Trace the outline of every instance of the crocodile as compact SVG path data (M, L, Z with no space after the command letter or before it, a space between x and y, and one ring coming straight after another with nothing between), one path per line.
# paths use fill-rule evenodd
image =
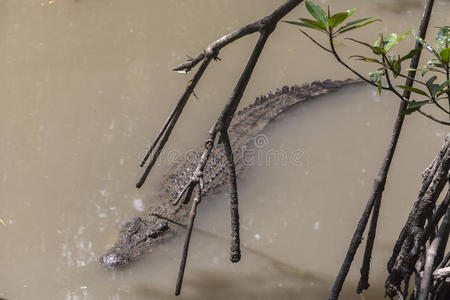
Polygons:
M173 207L173 203L188 182L196 166L203 148L199 147L192 156L185 160L176 162L162 181L161 188L156 197L156 205L152 205L138 216L123 224L118 237L114 245L107 253L100 257L99 262L107 268L116 268L125 266L140 256L147 253L157 244L172 237L183 229L179 224L186 223L191 206L182 204ZM246 148L264 128L268 124L282 113L297 104L306 100L315 98L345 86L361 83L361 80L354 79L338 80L315 81L310 84L305 84L301 86L296 85L291 87L285 86L280 90L256 98L255 102L236 113L228 130L234 155L235 166L237 174L241 173L245 165L245 154ZM225 155L223 145L219 143L212 151L203 173L204 177L204 183L203 194L220 191L227 186L228 180Z

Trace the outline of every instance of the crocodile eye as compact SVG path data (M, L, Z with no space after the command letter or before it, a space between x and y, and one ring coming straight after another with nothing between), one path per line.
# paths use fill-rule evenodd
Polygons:
M160 231L164 231L168 229L169 228L168 223L169 222L164 221L160 223L159 223L156 228L156 229Z

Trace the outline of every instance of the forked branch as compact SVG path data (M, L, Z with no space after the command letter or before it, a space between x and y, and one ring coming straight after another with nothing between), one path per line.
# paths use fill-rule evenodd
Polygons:
M243 37L256 32L265 32L272 31L280 20L282 18L294 8L300 4L303 0L288 0L269 15L245 26L238 30L224 36L211 44L201 53L195 57L172 69L179 72L188 72L198 64L203 61L203 63L187 86L185 91L159 132L146 154L140 165L142 168L153 153L153 155L143 174L135 186L139 189L144 183L170 136L174 127L186 104L207 67L212 59L217 59L220 50L231 43Z
M185 91L159 132L141 163L142 168L153 153L153 156L136 186L140 188L144 183L166 143L187 102L207 67L212 59L217 59L220 50L231 43L245 36L257 32L261 33L240 78L233 91L232 95L224 107L217 120L210 129L202 155L190 179L176 199L173 204L177 206L184 196L183 204L188 204L193 194L194 198L191 208L188 228L185 239L176 287L176 295L180 294L187 258L190 240L198 204L200 203L203 189L203 171L216 142L217 134L220 133L221 141L224 145L224 149L227 160L227 169L230 176L231 226L231 236L230 259L234 263L240 260L239 216L236 174L231 144L228 134L228 129L250 79L254 69L267 40L280 20L304 0L288 0L275 10L271 14L245 26L211 43L201 54L172 69L179 72L188 72L198 64L202 62L194 77L188 84Z

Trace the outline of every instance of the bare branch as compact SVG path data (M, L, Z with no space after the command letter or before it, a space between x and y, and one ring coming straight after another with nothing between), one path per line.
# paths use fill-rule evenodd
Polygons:
M430 286L432 277L433 269L435 265L435 259L436 255L440 252L440 248L445 246L450 230L450 209L448 209L445 217L439 229L436 237L431 244L427 252L426 256L426 260L420 289L419 300L427 300L430 292Z
M222 131L221 136L227 160L227 167L229 175L230 187L230 195L231 227L231 236L230 257L230 261L234 263L238 262L241 257L240 244L239 223L238 200L237 186L236 177L236 173L232 149L229 137L227 131Z
M401 101L392 133L384 159L378 174L374 181L373 188L361 217L359 221L345 258L343 263L337 276L331 292L329 298L331 300L337 299L350 268L357 250L362 240L362 236L364 232L374 205L379 209L380 204L382 197L389 170L401 131L404 119L404 114L402 113L406 108L406 102ZM434 0L428 0L420 26L419 33L421 37L425 36L430 18ZM375 234L375 230L377 226L377 217L378 211L373 216L370 235L373 235L373 237L366 246L366 253L365 258L370 259L373 246L373 241ZM342 64L351 70L340 58L337 54L334 48L332 36L330 34L330 46L337 60ZM420 56L418 53L411 61L410 68L417 69ZM369 283L364 281L369 278L362 273L360 288L368 287ZM410 96L410 92L405 89L403 96L408 100ZM364 266L367 273L369 273L370 261L367 261ZM407 77L415 78L416 71L410 71ZM405 85L409 86L413 86L413 80L407 79ZM354 71L357 76L366 81L368 81L358 73ZM415 49L421 48L420 43L416 43Z
M445 278L450 277L450 267L447 267L438 269L434 272L433 273L433 277L436 279L441 279Z
M201 77L212 59L218 59L218 55L220 50L227 45L240 38L247 35L258 31L262 33L272 32L279 21L282 18L304 0L288 0L275 10L271 14L245 26L240 29L222 37L211 44L200 54L196 58L191 58L186 62L174 68L175 71L188 71L195 67L199 62L203 61L201 66L193 78L189 83L183 95L165 123L140 164L142 168L158 143L159 144L151 160L136 186L139 189L144 183L166 143L184 107Z
M437 225L446 212L450 205L450 190L449 188L445 197L442 201L441 203L428 222L427 226L425 228L423 236L423 241L426 241L431 235Z
M442 268L446 266L450 259L450 252L448 252L440 263L436 268L437 269L438 269Z
M414 266L418 260L420 260L427 241L424 237L426 234L424 228L426 220L432 215L435 204L441 192L448 180L448 174L450 167L450 161L449 134L440 153L437 157L435 166L431 167L437 171L432 171L427 177L424 183L428 185L425 192L419 191L421 196L414 204L407 221L394 248L394 252L388 264L389 277L386 281L387 295L393 295L393 290L397 289L401 284L414 270ZM419 287L415 293L419 293ZM433 218L431 218L430 227L432 222Z
M349 66L348 64L343 61L337 52L334 46L334 42L333 37L331 33L329 33L329 42L332 54L333 54L337 61L354 74L361 79L367 83L375 87L379 87L375 83L366 78L354 69ZM380 87L384 90L391 90L387 87L382 87L384 86Z
M204 52L208 51L212 51L218 54L221 49L233 42L243 37L256 32L263 30L267 24L275 24L290 11L304 0L291 0L286 2L269 15L247 25L237 30L222 37L211 44L206 48ZM187 61L173 68L174 71L185 71L187 72L197 65L201 61L205 58L205 54L203 52L194 58L191 58Z
M200 188L196 189L194 198L190 213L189 221L185 239L179 271L177 281L175 295L180 295L184 274L186 264L190 241L193 227L196 215L197 207L201 200L201 193Z
M150 155L158 143L159 143L158 147L146 169L140 179L136 185L137 188L140 188L144 183L155 163L166 143L178 119L182 112L184 107L189 99L191 94L193 93L195 87L199 81L214 55L214 53L210 53L206 60L202 64L196 73L194 77L187 86L185 91L181 98L167 120L166 121L157 137L150 148L141 164L143 166Z
M173 205L178 205L180 200L181 200L182 196L188 191L188 189L192 188L195 184L191 179L184 187L182 191L181 191L176 199L173 203Z

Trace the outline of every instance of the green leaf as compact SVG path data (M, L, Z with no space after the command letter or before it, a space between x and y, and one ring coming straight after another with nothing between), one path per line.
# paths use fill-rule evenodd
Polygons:
M435 66L442 66L442 64L441 60L437 59L434 58L427 62L427 64Z
M337 26L347 19L349 16L347 12L343 12L345 13L338 13L332 16L328 21L328 25L332 28L336 27Z
M438 87L437 92L443 91L442 90L450 85L450 79L448 80L447 80Z
M432 76L426 83L426 85L429 90L430 94L431 94L432 98L434 98L439 90L440 85L436 84L434 84L434 82L437 78L437 76Z
M421 71L421 75L422 77L427 73L431 71L432 72L438 72L443 74L447 74L441 70L435 68L430 66L425 66L419 69L414 69L408 68L407 71Z
M347 39L363 45L373 50L374 47L367 43L351 38L345 38Z
M423 77L429 70L430 72L430 69L426 67L424 67L421 72L421 76Z
M408 54L403 57L400 58L399 61L402 62L413 57L419 53L420 53L421 49L414 49L412 50L408 53Z
M440 52L449 47L450 45L450 26L444 26L443 28L442 26L436 37L436 46L439 52Z
M387 47L386 47L389 43L393 43L397 39L397 35L396 33L392 33L385 36L381 35L380 34L380 39L377 40L374 44L375 47L379 47L385 49L387 52ZM383 41L383 45L381 45L381 41Z
M357 24L364 22L373 18L374 17L366 17L364 18L358 19L347 23L342 26L339 30L341 30L351 26Z
M417 88L401 85L400 86L396 86L402 89L407 90L411 92L413 92L424 96L429 97L427 93L424 91Z
M436 56L436 58L440 60L441 59L439 53L438 53L424 40L416 34L414 32L410 33L415 37L418 42L431 53Z
M303 18L299 18L300 20L306 24L318 28L316 29L321 29L327 32L328 32L327 29L326 25L321 24L321 23L314 20Z
M282 21L282 22L290 24L299 26L308 28L318 30L322 32L326 32L327 34L327 31L321 28L319 28L316 26L311 25L299 22L291 21Z
M387 53L390 50L404 39L407 35L411 34L411 31L409 31L404 34L398 38L396 33L392 33L385 36L380 35L380 39L378 39L374 44L374 46L380 47L384 49ZM380 44L383 39L383 45Z
M373 53L379 55L385 54L386 52L386 50L380 47L378 47L374 46L373 48L372 46Z
M434 76L430 78L426 83L426 84L429 88L432 84L433 86L434 81L437 80L437 76Z
M358 9L355 8L351 9L346 11L346 12L348 16L349 17L354 14L357 10Z
M382 21L379 19L374 19L360 24L348 27L347 25L344 26L340 28L335 32L338 34L342 34L342 33L357 29L364 26L368 25L377 21Z
M450 92L450 89L447 89L443 90L437 93L436 97L438 97L449 92Z
M382 70L377 70L377 71L369 73L369 80L373 82L378 82L380 79L382 74L383 74Z
M389 55L388 58L389 63L390 63L392 66L397 59L398 61L398 55Z
M374 58L369 58L359 55L353 55L348 58L355 58L355 59L367 62L374 62L384 66L382 62Z
M381 89L382 91L381 82L381 77L383 74L383 70L377 70L377 71L369 73L369 80L372 82L377 83L377 86L379 94L381 95Z
M394 75L394 79L395 78L401 73L401 64L400 60L395 60L392 64L393 68L395 72L393 75Z
M450 61L450 48L447 48L445 49L440 52L440 56L443 61L447 63L449 63Z
M389 39L387 43L385 43L384 49L385 49L387 53L390 50L398 44L407 36L412 33L409 31L407 32L398 38L396 38L396 33L395 35L395 39Z
M403 115L407 115L413 113L413 112L418 110L419 109L424 105L428 103L428 101L418 101L412 100L412 101L408 103L407 109L403 111L402 112Z
M375 46L371 46L370 44L360 41L357 40L352 38L347 38L347 39L363 45L369 48L373 51L374 54L380 55L385 53L385 50L379 47Z
M305 4L308 11L315 19L323 25L326 26L328 25L328 17L324 10L318 5L310 1L306 1Z
M444 62L440 59L433 59L427 62L427 64L428 66L440 68L445 68L444 66L445 62Z
M445 75L446 73L443 71L437 68L434 68L433 65L429 65L431 66L427 66L425 67L429 70L428 71L441 73Z

